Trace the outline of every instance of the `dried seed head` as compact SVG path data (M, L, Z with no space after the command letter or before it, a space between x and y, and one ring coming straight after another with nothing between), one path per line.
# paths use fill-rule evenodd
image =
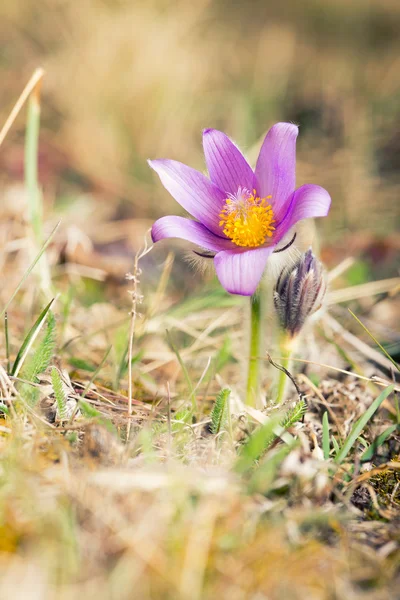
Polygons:
M289 334L289 336L294 337L299 333L307 318L320 308L326 291L326 284L323 271L323 267L313 254L310 248L293 266L283 269L279 277L274 290L274 303L278 316L281 328Z

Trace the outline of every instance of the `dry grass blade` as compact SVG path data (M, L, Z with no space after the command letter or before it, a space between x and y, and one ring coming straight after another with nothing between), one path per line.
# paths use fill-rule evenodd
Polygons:
M348 310L353 317L361 326L368 335L374 341L384 354L396 368L396 369L400 371L400 367L399 366L393 359L385 349L379 342L375 337L369 330L355 314L349 309Z
M307 364L313 365L321 367L356 378L364 381L371 382L377 385L382 387L386 387L392 383L381 378L373 377L367 377L354 372L343 369L324 363L297 358L296 357L291 359L292 361ZM394 391L400 391L400 385L394 384ZM273 357L274 360L284 360L284 357Z
M14 106L1 131L0 132L0 147L3 142L7 134L19 113L24 104L29 97L32 92L41 81L43 77L45 72L42 68L36 69Z
M400 278L394 278L383 280L370 282L352 286L338 290L330 291L327 296L327 305L330 305L373 296L376 295L390 292L398 288L400 282Z
M323 318L324 323L330 327L333 332L339 334L343 341L347 343L356 350L364 355L369 360L371 360L390 372L392 368L392 360L388 359L379 352L348 331L335 319L330 315L326 314Z
M386 472L388 470L400 470L400 462L396 461L392 461L375 467L367 472L360 475L356 478L356 483L361 483L367 480L376 475Z
M348 257L345 259L334 268L330 270L328 274L328 278L329 282L331 282L335 280L335 279L339 277L350 268L352 267L356 260L352 257Z

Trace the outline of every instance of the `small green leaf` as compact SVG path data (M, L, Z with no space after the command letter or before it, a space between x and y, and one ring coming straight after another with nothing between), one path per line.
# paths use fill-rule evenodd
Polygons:
M87 401L80 399L79 402L79 407L81 411L83 416L88 419L96 419L100 424L104 425L107 429L109 431L115 435L118 435L115 427L109 419L108 419Z
M330 455L330 450L329 427L329 422L328 411L325 411L323 415L322 423L323 427L322 442L324 458L326 460L328 460Z
M68 360L69 363L73 368L92 373L96 371L96 366L90 363L83 359L75 357L70 357Z
M167 329L166 333L169 344L171 348L175 354L180 365L188 387L190 394L189 398L192 403L192 410L194 411L197 407L197 401L194 388L187 368L182 359L179 352L172 339L170 332Z
M48 368L54 354L55 346L55 318L51 311L48 311L47 326L46 331L42 339L32 352L30 357L25 362L22 372L22 378L27 381L33 383L38 383L38 376ZM39 389L27 383L23 383L20 388L20 392L23 398L33 407L39 398Z
M292 426L297 422L300 421L305 414L307 410L307 405L306 400L302 399L297 402L295 406L286 413L282 421L281 420L281 425L284 429L288 429Z
M224 387L219 393L216 398L211 414L211 427L212 433L216 435L222 431L225 427L228 417L229 405L230 389Z
M31 358L24 367L23 372L23 378L31 382L34 382L37 376L45 371L49 366L53 356L55 348L55 319L53 313L49 310L47 320L47 326L46 331L42 339L35 349Z
M57 404L60 420L66 420L67 416L67 408L66 404L67 400L64 389L61 377L59 372L56 367L52 367L51 373L51 377L53 389Z
M20 348L11 371L11 375L15 377L17 376L28 353L31 347L38 335L45 321L47 315L55 299L53 298L43 310L40 314L38 318L29 332Z
M89 403L81 399L79 401L79 406L84 417L89 418L100 417L102 416L100 412Z

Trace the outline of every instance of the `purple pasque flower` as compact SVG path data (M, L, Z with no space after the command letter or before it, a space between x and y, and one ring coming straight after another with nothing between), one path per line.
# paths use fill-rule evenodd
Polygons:
M269 257L277 248L279 243L298 221L306 218L327 216L331 201L328 192L320 186L307 184L295 190L295 149L298 127L289 123L277 123L269 131L264 139L254 172L234 143L222 132L212 129L206 129L203 134L203 145L209 177L179 162L167 159L149 161L150 166L157 172L164 186L179 203L196 221L178 216L165 216L156 221L151 229L153 242L166 238L180 238L189 241L214 254L214 263L219 281L228 292L248 296L254 293L258 285Z

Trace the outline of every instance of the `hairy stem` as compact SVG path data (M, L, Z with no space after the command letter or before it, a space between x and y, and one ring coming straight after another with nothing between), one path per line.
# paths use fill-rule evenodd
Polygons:
M291 364L291 359L293 352L295 348L296 340L290 339L287 335L283 334L280 340L280 356L282 357L280 361L280 365L290 372ZM278 375L277 387L276 404L282 403L285 399L289 378L283 371L279 370Z
M250 308L251 312L250 323L250 335L249 360L247 380L246 401L247 405L252 406L256 406L259 393L260 377L260 370L261 362L259 358L260 354L261 327L262 309L262 295L261 294L254 294L250 299Z

